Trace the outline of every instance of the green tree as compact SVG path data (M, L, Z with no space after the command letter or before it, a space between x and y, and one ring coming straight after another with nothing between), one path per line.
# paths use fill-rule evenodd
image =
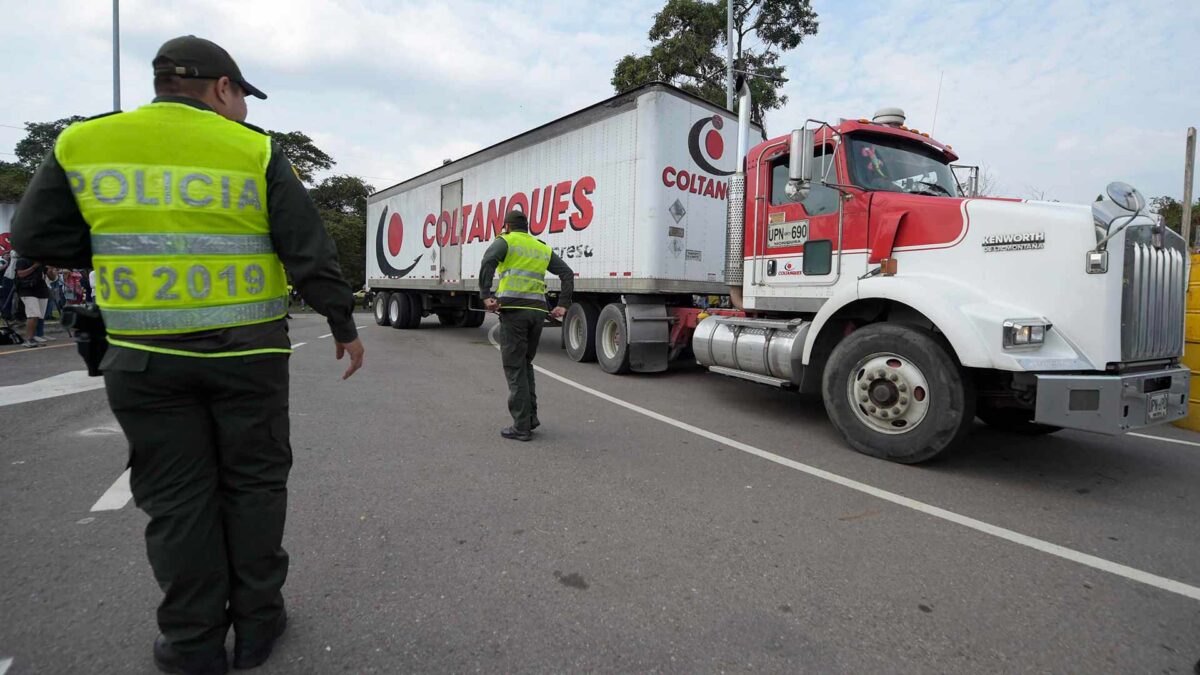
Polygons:
M339 263L343 276L352 289L357 290L363 286L365 279L365 220L354 214L348 214L334 209L322 209L320 212L326 228L337 248Z
M341 213L355 215L365 222L367 197L374 191L373 187L357 177L346 175L334 175L324 179L317 185L309 190L310 195L319 209L336 211Z
M1183 202L1168 196L1160 196L1150 200L1151 210L1162 216L1168 228L1182 235ZM1192 240L1195 241L1200 230L1200 199L1197 199L1192 208L1190 216Z
M26 136L16 144L15 149L19 164L30 173L34 172L45 157L53 148L55 141L63 130L71 124L86 119L85 117L75 115L50 122L37 123L31 122L25 122Z
M317 147L309 136L299 131L284 132L267 131L291 162L301 180L306 184L311 185L314 179L314 172L331 169L335 162L331 157Z
M19 202L25 191L31 178L32 174L20 164L0 161L0 202Z
M652 44L649 54L641 56L630 54L621 58L614 68L612 85L618 93L655 80L667 81L722 108L725 104L727 0L667 0L663 9L655 15L649 34ZM818 28L817 15L810 6L810 0L732 0L734 13L734 68L765 76L751 78L750 84L753 101L752 120L761 125L765 111L777 109L787 102L787 97L780 93L783 83L782 78L786 68L778 63L782 54L799 46L805 37L816 34Z

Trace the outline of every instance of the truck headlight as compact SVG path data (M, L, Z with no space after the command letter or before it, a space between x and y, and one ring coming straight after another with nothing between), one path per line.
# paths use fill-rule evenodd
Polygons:
M1052 327L1051 323L1044 319L1011 319L1005 321L1003 325L1003 348L1012 349L1040 346L1044 344L1046 332Z

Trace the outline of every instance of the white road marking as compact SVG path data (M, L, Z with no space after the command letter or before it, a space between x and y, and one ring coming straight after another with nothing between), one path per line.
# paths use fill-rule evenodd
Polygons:
M122 429L115 425L102 426L85 429L76 433L81 436L98 436L118 434L122 433Z
M11 666L13 662L13 658L5 658L0 660L0 675L4 675L8 671Z
M104 387L103 377L89 377L84 369L68 372L25 384L0 387L0 407L100 389Z
M1183 440L1138 433L1131 432L1126 435L1141 438L1156 440L1164 442L1191 446L1196 447L1200 447L1200 442L1187 441Z
M1065 547L922 502L771 453L756 447L680 421L583 385L539 366L534 366L536 371L574 388L639 414L740 451L877 498L910 509L1057 557L1196 600L1200 600L1200 588L1178 581ZM489 333L489 341L499 350L494 334L499 326L494 326Z
M294 349L307 344L307 342L300 342L291 345L291 348Z
M319 336L318 339L324 339L332 336L332 333L328 334L327 334Z
M361 326L356 326L356 329L361 329L365 327L365 325L359 325Z
M126 469L90 509L91 512L111 510L120 510L127 504L132 497L130 485L130 469Z

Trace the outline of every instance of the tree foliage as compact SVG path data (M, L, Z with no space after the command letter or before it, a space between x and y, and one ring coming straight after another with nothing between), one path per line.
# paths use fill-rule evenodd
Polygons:
M0 161L0 202L19 202L25 191L32 176L31 172L27 170L20 164Z
M1183 202L1167 195L1150 199L1151 210L1162 216L1167 226L1175 232L1182 234ZM1192 238L1194 242L1200 229L1200 198L1193 204L1190 216Z
M365 279L365 243L366 231L364 218L357 215L331 209L322 209L320 212L326 228L337 248L339 263L343 277L353 290L357 290L363 286Z
M53 149L55 141L64 129L71 124L86 119L82 116L74 115L69 117L43 123L25 122L26 137L15 145L15 153L18 158L18 163L30 173L36 170L46 155Z
M615 66L611 83L618 93L655 80L666 81L719 106L725 106L727 0L667 0L663 9L655 15L649 34L652 45L649 53L641 56L632 54L622 57ZM752 119L761 125L765 111L781 108L788 98L780 93L783 83L781 79L786 68L778 63L782 54L799 46L805 37L815 35L818 29L817 15L810 6L810 0L732 0L734 13L734 68L768 77L751 77L750 84L753 102Z
M319 209L335 211L346 214L355 215L362 219L366 218L366 198L375 190L372 186L365 183L361 178L347 175L335 175L326 178L308 191Z
M317 147L309 136L299 131L282 132L276 131L267 131L290 161L301 179L306 185L311 185L314 179L314 173L318 171L329 170L335 163L331 157Z

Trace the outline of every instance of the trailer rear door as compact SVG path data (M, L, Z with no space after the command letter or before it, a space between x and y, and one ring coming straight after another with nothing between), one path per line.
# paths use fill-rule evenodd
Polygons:
M440 282L445 286L461 287L462 275L462 243L458 236L449 236L447 242L454 242L454 245L442 246L440 252L441 263L440 270ZM451 214L451 229L456 231L459 227L459 214L462 208L463 190L462 179L441 186L441 212Z

